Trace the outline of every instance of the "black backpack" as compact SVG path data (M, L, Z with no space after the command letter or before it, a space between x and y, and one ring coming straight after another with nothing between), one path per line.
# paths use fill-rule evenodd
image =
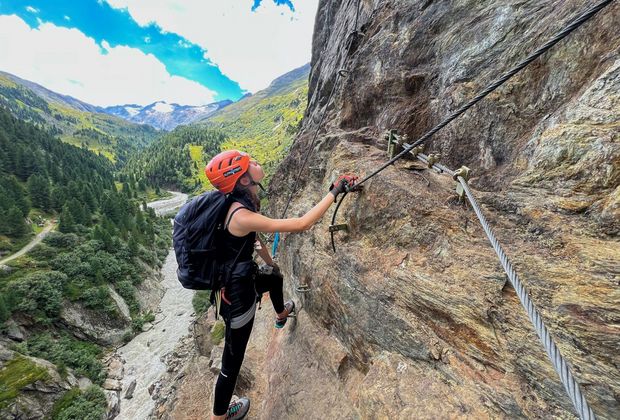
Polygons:
M220 254L221 250L224 219L231 203L224 194L218 191L210 191L194 198L183 206L174 218L173 237L173 244L178 265L177 274L179 280L184 288L198 290L219 290L222 263Z

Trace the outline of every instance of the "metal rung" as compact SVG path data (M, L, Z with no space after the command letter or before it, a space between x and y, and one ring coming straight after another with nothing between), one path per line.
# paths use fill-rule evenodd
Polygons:
M299 285L296 289L297 292L300 293L306 293L311 291L309 285L305 284L303 285Z
M334 232L343 230L348 231L348 226L346 223L344 224L330 225L329 228L329 232Z

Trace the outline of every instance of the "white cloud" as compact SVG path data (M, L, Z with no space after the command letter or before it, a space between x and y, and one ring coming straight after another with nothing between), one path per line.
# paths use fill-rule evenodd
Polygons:
M318 0L294 0L295 12L291 12L287 6L276 6L273 0L263 0L261 5L255 12L251 12L253 1L210 0L105 0L114 8L126 8L134 19L142 26L155 22L166 31L176 33L207 50L206 57L218 65L222 72L232 79L240 83L241 87L253 92L264 88L275 78L310 61L311 53L311 40Z
M49 23L45 23L35 29L31 29L22 19L14 16L0 16L0 69L40 84L53 91L73 96L84 101L97 105L104 106L128 103L147 104L160 100L175 103L195 105L203 105L214 101L215 93L198 83L181 77L169 75L163 64L153 55L144 53L137 49L122 46L112 47L105 41L101 46L78 30L58 27Z
M34 14L39 13L39 10L31 6L27 6L26 9L29 12Z

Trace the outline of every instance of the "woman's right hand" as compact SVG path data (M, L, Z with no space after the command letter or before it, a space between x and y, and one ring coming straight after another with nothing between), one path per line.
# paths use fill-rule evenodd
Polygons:
M334 195L334 200L335 202L339 194L349 190L354 187L355 183L359 178L359 177L353 174L346 174L338 177L334 183L330 187L329 192Z

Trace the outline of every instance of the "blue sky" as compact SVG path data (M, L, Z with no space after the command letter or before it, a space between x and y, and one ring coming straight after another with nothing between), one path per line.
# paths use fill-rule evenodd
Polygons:
M56 0L52 2L44 0L0 0L0 68L58 91L98 105L129 103L146 104L158 99L186 104L202 104L224 99L238 99L246 92L264 89L271 80L309 61L312 29L317 0L269 0Z

